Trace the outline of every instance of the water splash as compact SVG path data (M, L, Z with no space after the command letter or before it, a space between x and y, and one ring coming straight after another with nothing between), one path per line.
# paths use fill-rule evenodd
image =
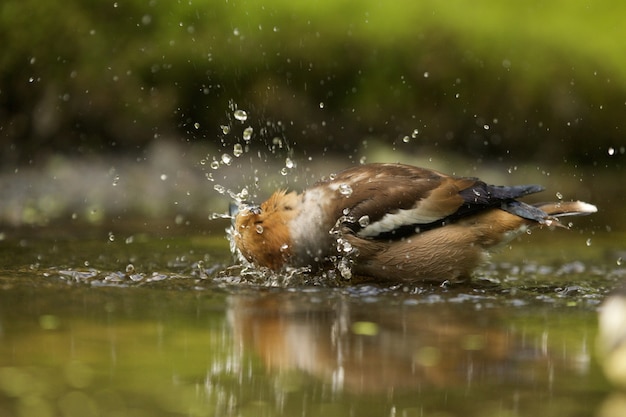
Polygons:
M238 109L236 110L235 110L233 114L236 120L243 122L247 120L248 116L247 112L244 110Z

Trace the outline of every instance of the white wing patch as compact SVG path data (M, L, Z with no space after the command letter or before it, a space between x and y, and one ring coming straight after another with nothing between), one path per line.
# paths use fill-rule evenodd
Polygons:
M436 221L441 220L442 216L429 215L418 208L414 208L412 209L399 209L393 213L388 213L380 220L369 224L369 225L358 232L357 235L361 237L373 237L383 233L390 232L403 226L411 225L428 224Z

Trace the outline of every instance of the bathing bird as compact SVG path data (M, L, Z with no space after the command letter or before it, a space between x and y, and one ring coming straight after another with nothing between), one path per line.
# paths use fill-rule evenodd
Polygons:
M235 254L244 262L278 271L288 267L309 267L312 271L333 269L346 279L363 278L374 281L398 281L415 282L438 281L459 282L468 280L477 266L486 260L489 251L507 242L532 227L567 227L558 219L563 216L591 214L597 211L596 206L580 201L562 201L534 204L523 203L519 198L544 190L538 185L497 186L488 184L476 178L451 176L434 170L396 163L372 163L352 167L322 180L300 193L283 189L275 192L261 205L240 202L230 233Z

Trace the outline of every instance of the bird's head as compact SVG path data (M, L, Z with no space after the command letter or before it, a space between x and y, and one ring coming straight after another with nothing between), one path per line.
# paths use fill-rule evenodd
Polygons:
M266 201L259 206L244 203L238 206L237 212L233 218L233 229L232 233L236 248L249 262L275 270L281 269L291 255L290 223L296 215L298 210L298 195L294 192L288 193L284 190L276 192Z

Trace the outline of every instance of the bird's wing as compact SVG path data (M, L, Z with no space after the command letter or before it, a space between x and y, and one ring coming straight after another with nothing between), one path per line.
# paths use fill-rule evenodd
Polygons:
M324 184L336 188L339 196L336 200L337 219L343 216L343 224L360 237L373 238L390 238L399 237L440 226L445 223L486 208L498 207L519 197L535 192L541 191L542 187L534 185L506 187L489 185L475 178L448 176L433 170L398 164L370 164L347 169Z

